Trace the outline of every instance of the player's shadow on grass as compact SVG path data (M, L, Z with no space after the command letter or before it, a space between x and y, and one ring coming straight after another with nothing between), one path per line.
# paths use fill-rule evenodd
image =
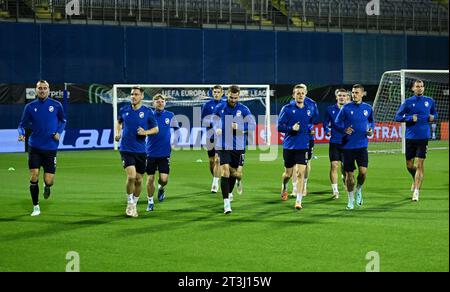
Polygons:
M323 198L322 196L313 195L310 192L307 197L303 197L303 203L304 209L298 212L304 219L305 221L316 224L323 223L322 219L329 219L336 218L336 216L341 216L344 218L354 217L367 218L372 217L378 219L382 217L387 212L394 212L388 216L389 218L407 220L409 217L402 214L401 216L392 216L400 212L400 213L411 214L411 209L398 209L409 204L414 204L409 197L394 201L390 201L382 204L370 205L366 204L360 207L356 206L354 210L346 210L346 201L342 202L342 198L337 200L333 200L332 196ZM284 202L277 196L276 199L263 201L265 205L281 205L280 208L287 210L292 210L295 199L290 197L289 200ZM422 213L427 214L436 212L436 210L414 210L415 213ZM316 207L310 211L308 210L308 206L319 206L322 205L326 206L326 208L318 209ZM264 216L264 212L274 214L274 212L269 212L265 211L261 211L261 216ZM278 222L282 223L286 221L283 219ZM416 220L413 216L409 219ZM284 226L282 225L276 228L281 228ZM327 209L332 206L333 206L333 209ZM442 210L442 212L447 212L447 210ZM325 204L329 201L331 204ZM338 203L339 205L332 204L333 203Z
M304 210L295 210L292 204L285 208L278 208L278 210L274 211L261 210L256 212L247 212L246 207L251 207L251 205L243 205L235 208L232 214L228 215L219 221L221 222L209 222L204 228L210 229L227 228L231 226L238 226L242 224L263 224L265 225L270 224L274 226L278 229L283 228L289 228L296 226L300 227L307 225L326 224L326 222L322 222L310 216L304 216Z
M352 217L365 218L382 219L386 218L385 212L392 212L388 217L389 219L396 220L398 219L403 220L420 220L414 216L407 216L407 214L411 214L411 210L399 210L397 209L409 204L413 204L409 198L404 198L399 200L387 202L382 204L373 205L369 205L355 206L355 210L347 210L344 208L340 210L335 210L327 214L313 214L312 217L327 218L331 218L337 216L346 216L343 218ZM414 210L414 214L421 213L435 213L435 210ZM402 216L396 216L394 215L402 212Z
M308 196L311 195L330 195L331 198L331 192L328 190L322 190L320 191L314 191L308 192Z
M293 224L318 224L317 220L313 220L303 217L292 217L287 220L283 219L277 220L278 216L285 216L292 213L301 213L301 211L295 210L292 205L287 208L280 208L272 210L261 210L261 207L258 212L252 211L255 207L254 201L239 201L239 196L234 203L233 213L228 215L223 214L223 204L220 196L220 200L212 202L208 200L207 204L199 205L194 208L173 208L151 212L148 216L140 216L133 220L150 220L150 224L144 227L130 228L120 231L120 237L124 236L134 236L146 233L158 233L184 229L194 222L203 224L194 226L200 230L204 229L227 228L235 224L256 223L260 222L264 224L269 223L290 225Z
M29 214L25 214L23 215L19 215L11 217L8 217L0 218L0 222L12 222L25 221L22 219L30 218L30 216Z
M169 216L167 216L168 211L164 211L159 213L159 214L154 211L150 214L149 218L137 217L139 218L132 218L130 219L138 220L149 219L149 224L144 227L140 226L141 227L123 229L118 232L117 233L120 238L124 236L130 237L137 236L142 234L151 233L158 233L174 231L179 230L184 230L194 222L206 222L213 221L213 217L217 217L219 215L215 212L209 212L204 215L198 216L193 216L191 213L196 211L190 210L187 211L183 209L182 212L184 212L183 217L177 216L175 215L181 213L178 211L174 212L170 212ZM202 229L202 226L196 226L196 228Z
M255 207L255 200L249 201L235 202L235 207L233 208L233 212L230 216L229 222L244 223L272 223L278 226L285 226L283 227L293 226L290 224L321 224L324 222L320 222L307 213L303 210L297 210L294 208L295 198L289 197L288 201L282 201L277 194L274 198L267 199L267 196L264 196L256 205L260 207ZM266 191L266 195L274 195L271 193ZM211 228L215 228L217 226L212 225Z
M188 188L186 188L186 185L181 185L179 186L184 188L184 190L188 189L197 190L204 190L202 191L197 193L204 193L202 192L210 193L211 185L212 184L206 183L208 184L203 183L199 183L195 181L189 181ZM175 191L177 188L178 187L169 184L168 186L169 188L173 188Z
M23 209L23 214L30 214L32 210L32 205L29 199L21 199L17 200L8 202L8 204L4 204L3 207L8 206L8 209L11 210L16 210L20 209L22 211ZM45 204L50 205L52 205L52 201L50 200L48 201L46 201Z
M330 194L331 196L331 192L328 190L321 190L317 191L308 191L308 196L309 194L316 195L323 195ZM268 191L271 193L278 194L278 196L281 196L281 189L278 189L272 188ZM292 191L287 192L290 194L291 192Z
M318 191L308 192L307 196L303 196L303 200L308 200L308 204L309 203L317 204L332 201L334 201L328 190L324 190L322 191ZM267 194L274 194L273 199L274 200L269 200L264 202L264 204L271 205L275 205L280 203L281 201L281 196L280 191L277 192L275 191L270 192L267 192ZM292 197L289 193L289 198L294 199L296 197ZM327 195L327 197L322 197L321 195ZM311 202L310 200L311 198L315 199ZM317 196L320 196L320 200L319 197Z
M400 200L387 202L382 204L372 205L366 206L368 207L363 206L363 208L359 208L360 213L361 212L380 213L388 212L403 206L415 204L420 204L420 202L412 202L410 197L405 197L401 199ZM434 213L438 211L434 210L425 210L417 209L412 212L416 213ZM410 213L413 211L409 209L404 209L406 210L398 210L395 212L399 212Z
M448 201L448 197L440 196L426 195L422 195L421 193L420 201L416 204L420 204L423 201L437 201L448 202ZM411 201L411 198L408 198L409 201ZM448 203L447 202L447 207L448 205Z
M166 200L174 201L181 200L194 197L210 196L214 195L209 191L203 191L199 192L193 192L181 194L178 194L170 195L170 192L166 192Z
M125 219L123 215L107 216L101 217L90 214L80 214L75 215L80 217L95 216L95 219L77 220L79 221L67 219L68 214L57 214L53 213L47 217L43 217L46 215L41 215L37 217L23 216L18 216L10 218L1 218L0 223L4 219L14 219L10 221L19 221L29 223L43 224L50 225L48 228L5 235L7 236L1 240L6 241L11 241L34 238L46 237L52 235L52 236L59 233L65 233L79 229L101 225ZM55 217L62 217L56 219L59 221L51 220ZM63 220L71 220L65 222Z
M323 204L329 202L335 202L338 200L334 200L332 196L327 192L327 196L323 197L322 196L318 197L316 193L308 193L308 195L304 197L303 196L303 201L308 204Z
M192 232L202 231L216 229L228 229L248 223L260 223L265 224L269 223L278 224L282 224L287 227L287 226L311 224L321 224L315 220L310 220L307 218L302 217L292 218L289 220L274 220L275 214L273 214L266 216L271 218L270 220L264 219L263 221L261 216L257 216L253 213L249 215L242 210L235 209L232 214L227 215L223 214L222 208L219 206L214 210L212 210L209 214L202 216L190 216L189 219L183 220L172 216L163 218L163 220L170 222L160 223L162 221L154 222L144 227L131 228L123 229L117 232L119 238L123 238L123 236L131 237L149 233L155 233L170 232L178 230L184 230L194 222L203 223L195 226ZM295 210L290 210L290 212L295 212Z

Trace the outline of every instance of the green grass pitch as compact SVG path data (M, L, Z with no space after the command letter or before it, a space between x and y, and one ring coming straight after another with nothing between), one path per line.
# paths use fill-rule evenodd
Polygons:
M29 217L32 208L28 187L27 157L25 153L0 155L0 271L66 271L66 255L70 250L79 253L81 271L349 271L365 271L368 261L365 256L371 251L379 253L380 271L449 271L449 150L430 150L425 165L425 178L419 203L410 202L411 179L405 168L404 156L400 154L370 154L367 181L363 188L364 206L346 212L346 196L340 183L341 199L332 201L328 176L328 145L317 145L309 185L309 195L304 198L303 209L299 211L294 210L294 198L282 203L279 193L283 168L281 151L276 161L260 162L258 151L248 151L244 168L244 195L235 195L232 214L224 216L222 195L209 193L211 180L205 151L174 151L172 157L171 172L166 201L155 204L155 211L147 214L145 192L138 206L139 218L125 218L125 176L118 153L109 150L97 151L59 152L56 178L50 199L45 201L42 196L42 176L40 180L40 193L41 216ZM7 171L13 166L16 171Z

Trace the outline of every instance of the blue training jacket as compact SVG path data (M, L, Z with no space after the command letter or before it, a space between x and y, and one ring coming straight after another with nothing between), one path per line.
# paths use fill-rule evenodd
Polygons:
M202 107L201 114L202 124L206 124L206 128L208 129L212 128L212 122L210 118L209 120L207 117L212 115L216 106L220 103L224 101L224 99L219 100L211 99L205 103ZM205 117L207 120L204 121Z
M310 129L313 130L313 125L317 125L319 122L319 112L317 104L314 100L306 96L305 95L304 101L305 105L307 105L310 109L312 112L312 121L310 125ZM290 102L291 105L296 105L296 102L293 98ZM314 140L314 135L311 135L310 133L309 141Z
M425 96L418 96L414 95L406 100L400 107L397 112L395 118L396 122L406 122L406 139L429 139L431 136L430 131L429 120L429 116L432 115L434 116L434 121L436 121L438 117L435 107L435 103L433 99L429 97ZM413 115L416 114L418 118L416 122L413 122Z
M230 107L227 101L218 104L214 110L213 115L213 122L214 130L222 129L222 135L217 138L216 149L221 150L245 150L246 144L247 146L248 132L256 130L256 122L248 107L239 102L234 107ZM234 121L238 124L238 129L241 133L239 134L231 128Z
M176 131L179 127L178 122L175 117L175 113L165 110L161 110L163 111L154 110L154 114L159 128L158 134L149 136L147 138L146 147L146 151L147 157L157 158L164 157L170 157L171 153L171 127Z
M25 135L25 128L30 128L32 132L28 142L31 147L41 150L57 150L59 143L53 137L55 133L59 133L61 136L66 124L65 114L61 103L48 97L43 100L38 98L25 106L21 120L18 127L18 131L20 135Z
M145 145L146 136L137 135L137 129L140 127L146 130L152 129L157 126L157 124L153 113L151 109L145 106L141 106L139 109L135 110L132 108L131 104L121 107L118 116L118 122L122 124L122 136L119 147L120 151L135 153L140 153L142 154L146 152Z
M373 130L374 129L373 112L372 108L369 104L362 102L359 104L352 102L351 103L345 104L338 114L335 120L337 130L343 133L342 145L342 149L350 149L367 148L368 144L367 131L369 128ZM351 135L345 134L345 128L351 127L355 130Z
M327 134L331 133L330 143L342 144L343 133L339 131L336 127L335 120L340 110L339 106L337 104L333 104L335 105L332 105L327 108L327 112L323 123L323 127L325 131L326 135Z
M306 104L301 108L291 102L283 107L280 113L278 120L278 131L286 134L283 141L283 148L287 149L304 150L309 148L310 134L311 128L313 123L314 109ZM300 127L299 131L293 131L292 128L297 123L299 123Z

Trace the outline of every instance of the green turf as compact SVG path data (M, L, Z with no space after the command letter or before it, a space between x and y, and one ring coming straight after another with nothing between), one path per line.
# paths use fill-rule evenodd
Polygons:
M337 201L331 200L328 173L327 145L317 145L309 187L309 194L304 200L302 211L294 211L294 198L282 203L279 197L280 180L283 167L281 155L273 162L260 162L258 151L248 151L244 171L244 195L235 197L232 215L224 215L222 196L209 193L211 180L205 151L175 151L172 156L172 170L167 192L167 200L162 203L155 202L155 212L145 213L145 195L138 206L140 213L138 218L124 217L125 201L124 189L125 177L117 151L99 151L59 152L56 180L49 201L40 196L42 215L30 218L31 204L28 188L27 154L0 154L0 189L1 193L0 216L0 271L64 271L66 267L66 252L73 251L80 253L80 271L365 271L367 252L376 251L380 255L380 271L449 271L449 207L448 150L430 150L426 163L425 179L419 203L410 202L411 179L405 168L403 155L397 154L371 154L368 175L363 190L365 205L353 211L345 211L346 197L341 188L341 198ZM14 167L16 171L8 171L8 167Z

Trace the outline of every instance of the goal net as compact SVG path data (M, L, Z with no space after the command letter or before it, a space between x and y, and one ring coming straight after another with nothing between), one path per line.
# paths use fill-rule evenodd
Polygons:
M112 90L112 98L111 102L113 106L113 119L114 125L116 124L118 111L120 107L130 102L131 87L135 86L139 86L144 89L144 97L143 104L153 109L152 99L157 93L161 93L167 97L166 106L167 110L174 112L178 122L181 124L178 136L177 146L184 147L203 147L206 142L206 130L201 119L201 109L204 104L212 98L212 87L217 84L203 85L166 85L144 84L114 84ZM240 102L247 106L255 117L257 125L254 140L256 143L269 145L270 141L270 85L239 85L240 89ZM224 90L224 99L227 95L229 85L221 85ZM118 143L114 141L114 149L118 150Z
M374 151L398 153L399 152L405 153L405 124L395 122L395 115L402 102L414 94L411 89L412 84L415 80L419 79L424 82L425 90L424 95L431 97L435 100L438 119L430 124L432 136L429 143L429 148L439 148L448 149L449 131L448 125L449 119L449 70L401 70L397 71L387 71L382 75L374 102L373 106L374 112L374 118L376 125L373 136L369 145L369 150Z

